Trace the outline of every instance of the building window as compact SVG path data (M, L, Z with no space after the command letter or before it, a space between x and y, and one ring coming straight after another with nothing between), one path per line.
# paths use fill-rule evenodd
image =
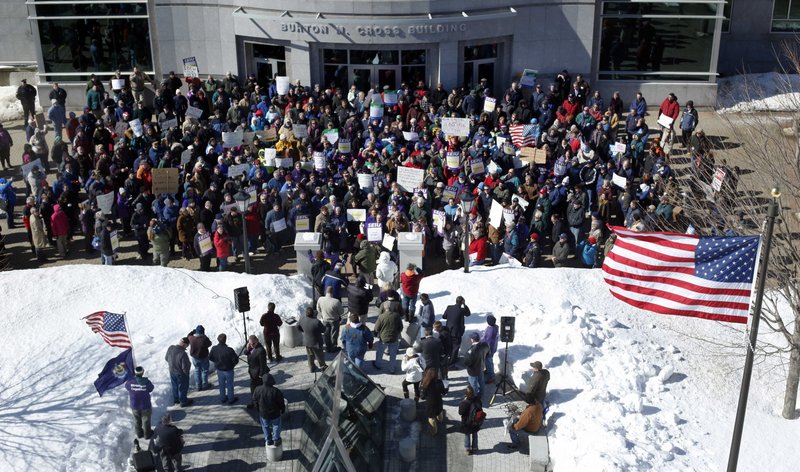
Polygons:
M727 0L724 6L723 13L724 18L722 22L722 33L729 33L730 31L731 19L733 0Z
M347 90L354 84L358 90L367 91L377 84L380 89L387 85L390 89L398 89L404 82L413 88L419 81L427 82L427 50L423 49L393 50L331 49L322 49L323 67L323 79L325 87L334 87L340 90Z
M489 43L487 44L482 44L466 46L463 49L464 62L463 63L463 85L469 89L473 89L479 86L482 79L486 79L486 87L491 88L495 85L495 71L499 48L499 43Z
M601 21L599 60L599 79L604 80L655 80L710 81L717 71L712 70L714 35L716 30L717 8L721 2L696 3L675 1L670 3L656 2L604 2Z
M35 2L37 24L42 52L44 79L48 81L84 81L90 74L111 75L118 69L129 73L135 66L152 74L153 66L148 18L147 1L133 1L129 3L91 3L69 4L50 2Z
M797 32L800 28L800 0L775 0L773 5L772 32Z

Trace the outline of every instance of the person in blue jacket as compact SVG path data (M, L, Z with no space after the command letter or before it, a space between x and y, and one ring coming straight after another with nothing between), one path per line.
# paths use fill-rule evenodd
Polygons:
M597 242L594 237L590 236L588 239L580 241L577 246L579 254L583 263L587 267L595 267L595 263L597 254Z
M7 215L7 219L8 229L14 229L14 224L13 217L14 211L14 207L16 203L16 194L12 184L13 178L5 179L7 178L0 178L0 199L4 200L6 204L5 211Z
M154 386L150 380L144 376L144 369L140 366L135 367L135 377L126 382L125 387L129 393L130 405L134 419L137 438L150 439L153 433L151 426L151 416L152 412L151 397L150 393L154 390Z
M349 322L342 331L340 337L340 342L343 349L350 359L355 363L357 367L362 368L366 351L371 348L374 340L373 334L365 325L361 323L358 314L350 314Z

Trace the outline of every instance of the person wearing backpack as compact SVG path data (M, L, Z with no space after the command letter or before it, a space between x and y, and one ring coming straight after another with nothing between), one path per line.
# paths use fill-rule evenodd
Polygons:
M153 440L154 450L158 455L161 462L162 470L166 472L174 472L182 470L182 456L181 452L184 446L183 430L173 425L171 415L167 413L161 418L161 424L155 429Z
M465 391L465 397L459 405L458 411L461 418L461 430L464 434L464 446L467 455L471 455L478 450L478 432L486 416L482 408L480 398L471 386L468 386Z

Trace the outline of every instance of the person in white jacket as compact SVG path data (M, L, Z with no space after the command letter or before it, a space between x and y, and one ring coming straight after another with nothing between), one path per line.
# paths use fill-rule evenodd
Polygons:
M409 398L408 385L413 385L415 394L414 401L419 402L420 391L419 389L421 380L426 367L425 361L413 348L409 347L406 352L401 364L401 367L405 374L405 377L402 383L402 387L404 394L404 398Z
M388 252L383 252L378 256L377 266L375 272L376 279L378 280L380 289L383 290L387 284L393 289L395 286L395 280L398 268L396 264L391 260Z

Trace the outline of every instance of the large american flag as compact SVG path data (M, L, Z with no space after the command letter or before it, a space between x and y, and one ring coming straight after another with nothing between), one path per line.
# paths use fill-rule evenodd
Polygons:
M107 344L113 347L128 348L132 348L130 337L125 325L125 316L122 314L117 314L104 311L100 311L91 314L83 318L88 326L96 333L100 334Z
M671 233L640 233L617 227L611 227L617 237L614 247L606 257L603 265L604 277L615 297L638 308L656 313L696 317L729 322L747 323L749 313L751 292L760 240L760 236L730 237L700 237L691 235Z
M509 129L513 144L519 148L533 146L536 144L533 132L535 125L527 124L529 125L523 125L512 125Z

